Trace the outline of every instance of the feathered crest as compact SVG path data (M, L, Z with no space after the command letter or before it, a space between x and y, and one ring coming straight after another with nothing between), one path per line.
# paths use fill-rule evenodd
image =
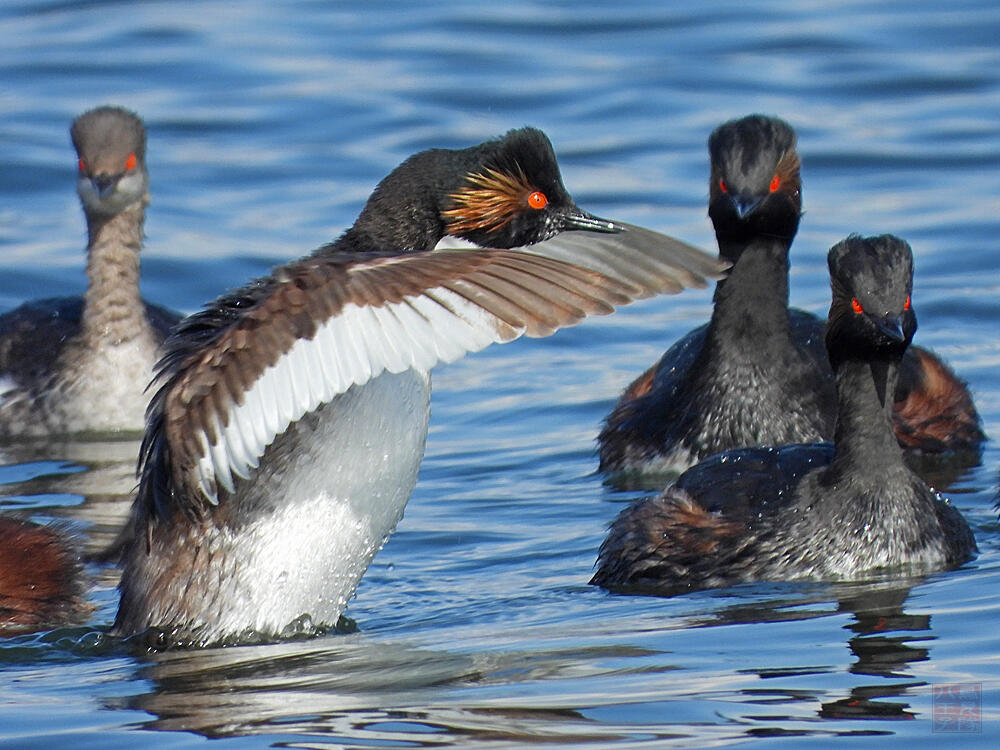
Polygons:
M778 161L775 172L780 179L780 189L790 193L801 192L800 159L796 150L793 146L786 151Z
M442 215L448 223L449 233L453 235L477 231L494 232L508 224L520 210L526 206L527 196L535 190L519 166L514 174L487 167L483 173L471 173L467 176L468 184L449 197L454 203L453 207L443 211Z

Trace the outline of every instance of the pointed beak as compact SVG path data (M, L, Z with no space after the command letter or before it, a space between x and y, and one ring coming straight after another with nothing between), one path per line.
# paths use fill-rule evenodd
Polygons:
M730 194L730 199L734 209L739 219L744 219L752 213L763 202L763 197L759 196L751 196L735 194Z
M903 343L906 339L901 318L897 316L888 315L881 318L875 318L875 323L879 331L888 339L890 343Z
M574 206L561 215L561 230L580 230L605 233L617 233L623 231L624 227L609 220L597 217Z
M91 176L91 181L94 186L96 191L101 199L108 197L114 190L121 175L101 174Z

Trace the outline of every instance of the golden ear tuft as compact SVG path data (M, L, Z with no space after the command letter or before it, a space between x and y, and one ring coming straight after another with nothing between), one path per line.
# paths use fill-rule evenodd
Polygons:
M488 168L484 173L470 173L467 177L468 183L457 192L449 196L454 203L452 207L442 212L451 234L459 234L474 231L496 231L509 223L518 212L528 205L528 197L536 191L519 168L516 175Z
M799 157L795 149L789 149L782 156L777 165L775 174L772 180L770 189L772 193L781 188L784 192L795 193L801 190L800 167Z

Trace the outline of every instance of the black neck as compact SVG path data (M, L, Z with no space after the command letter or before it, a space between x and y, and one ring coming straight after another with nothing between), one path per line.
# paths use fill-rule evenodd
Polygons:
M432 249L447 232L442 214L451 194L455 192L467 174L474 170L487 146L477 146L466 149L454 150L437 149L421 152L410 157L378 184L353 226L338 239L322 248L317 252L419 252Z
M726 279L718 282L714 297L714 308L709 330L709 340L712 345L726 348L765 345L769 347L789 337L788 306L788 256L790 240L776 237L760 237L744 245L738 252L733 248L720 246L721 256L738 258Z
M443 224L438 220L439 227L429 226L430 222L423 226L418 226L414 223L396 222L379 224L374 222L370 223L356 223L334 242L321 248L320 252L349 252L356 253L389 251L397 253L408 252L417 252L432 249L444 235Z
M894 434L892 420L894 395L899 365L899 358L887 358L869 362L849 359L839 363L835 372L838 395L838 412L835 433L835 455L830 469L835 475L884 477L894 470L904 468L902 453Z

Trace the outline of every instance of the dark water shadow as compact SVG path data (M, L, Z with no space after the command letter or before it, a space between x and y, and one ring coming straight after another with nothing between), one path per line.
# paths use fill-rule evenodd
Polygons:
M807 692L766 689L743 691L751 703L765 699L770 704L808 699L819 703L817 714L821 719L844 720L912 720L919 717L907 701L898 699L927 688L928 683L915 678L910 665L930 660L930 644L937 638L933 634L930 614L907 614L905 604L913 587L922 582L920 578L822 585L804 595L725 607L696 624L701 627L811 619L849 613L853 620L843 627L850 633L845 643L855 660L848 668L849 674L879 679L874 682L867 680L849 690L848 694L831 698L827 689ZM836 670L828 666L790 665L782 668L748 669L744 673L757 675L763 680L810 674L829 674ZM761 734L758 726L753 735Z

